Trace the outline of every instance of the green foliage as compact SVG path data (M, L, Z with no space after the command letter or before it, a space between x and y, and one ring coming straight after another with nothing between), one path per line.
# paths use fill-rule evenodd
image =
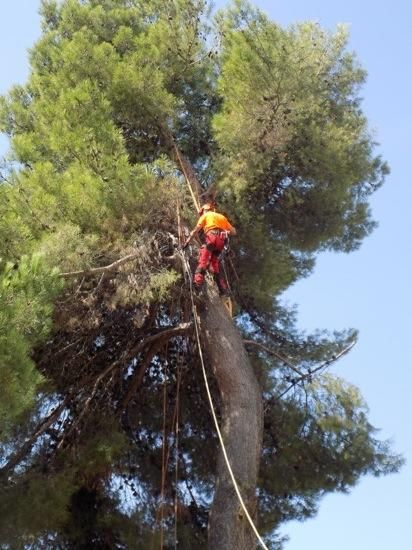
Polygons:
M294 518L304 519L316 513L319 499L327 492L337 491L346 492L365 474L382 475L395 472L403 463L402 458L391 453L389 443L377 440L375 436L377 430L367 421L367 408L357 388L332 375L324 375L308 386L304 407L293 399L273 404L265 418L265 439L261 473L263 483L264 521L269 525Z
M0 424L5 462L38 427L41 433L0 489L0 544L60 547L146 548L159 538L159 505L173 509L175 494L183 511L176 528L183 546L204 547L207 517L214 484L217 443L204 397L196 351L190 338L178 336L167 342L153 338L165 328L190 320L191 305L176 257L178 211L184 227L196 220L171 151L172 140L200 174L204 188L212 182L220 204L238 230L228 268L239 304L238 324L248 337L280 352L276 357L258 350L248 352L264 392L266 416L259 492L263 529L272 534L282 520L312 516L326 491L347 491L364 473L385 474L399 469L401 461L367 421L367 409L355 388L333 377L312 377L312 369L342 351L356 335L354 331L301 335L296 328L296 312L278 304L279 294L313 269L316 253L326 249L351 252L374 227L368 205L369 197L381 184L388 167L374 152L375 145L362 110L359 91L366 77L354 54L347 51L347 31L343 27L330 34L311 22L284 29L241 0L218 14L213 35L205 0L42 0L42 36L30 52L31 73L25 86L14 86L0 101L0 130L10 137L11 151L0 171ZM169 459L163 503L159 495L165 407ZM107 266L128 255L134 259L109 270L68 279L59 274ZM173 435L178 374L182 376L179 399L181 425L178 456ZM292 358L306 376L299 380L281 358ZM173 541L173 516L165 515L166 541ZM51 417L50 402L63 404L59 418ZM221 401L216 386L212 388L216 404Z
M9 545L14 548L22 548L26 544L35 544L42 534L52 533L57 529L62 529L69 516L68 506L70 502L70 498L75 486L75 482L70 472L50 477L39 475L30 477L11 487L1 490L0 495L0 510L3 518L0 524L0 535L3 545ZM32 513L37 509L40 513Z
M289 255L289 266L281 283L281 289L289 285L296 276L294 265L296 254L328 249L349 251L355 249L374 226L367 203L369 196L381 183L388 170L386 164L372 154L374 145L361 109L358 91L365 78L365 73L359 66L354 54L346 52L347 30L340 26L335 34L327 33L314 23L303 23L285 30L245 2L236 2L234 7L220 13L219 26L222 44L218 90L222 98L222 109L214 116L213 125L217 141L222 151L219 186L236 206L237 225L252 236L245 245L249 249L262 247L253 233L259 233L285 247L282 257ZM273 254L265 254L261 252L261 269L265 274L261 287L266 279L276 280L280 277ZM243 275L249 277L250 273L246 266Z
M113 299L113 303L117 305L121 304L124 305L132 303L135 304L144 304L164 302L170 295L171 290L180 278L179 274L173 270L163 269L157 272L146 271L144 275L141 271L138 276L130 275L126 281L118 285L116 293Z
M106 473L111 464L117 460L127 446L127 441L124 435L118 431L116 424L109 418L103 418L98 422L85 428L85 432L89 434L87 444L82 447L81 455L76 459L75 466L84 478L93 478L97 476L102 472Z
M62 533L60 540L63 544L66 539L77 545L91 543L90 536L96 541L105 536L105 524L116 523L115 505L117 501L104 496L104 487L110 483L108 477L112 463L116 461L127 445L124 436L115 429L110 421L102 419L99 423L94 425L88 441L74 461L69 454L61 457L62 463L52 475L45 475L39 472L27 473L17 477L14 484L0 490L0 511L3 519L0 525L0 535L2 542L19 548L22 543L42 545L42 541L49 540L55 544L56 532Z
M67 272L84 269L89 269L95 265L95 259L97 243L97 236L92 234L82 234L80 227L67 223L63 223L59 226L57 226L54 232L45 235L39 245L39 251L48 265L58 267L61 272Z
M2 398L0 406L0 429L3 433L7 433L12 422L33 403L37 388L42 383L42 378L29 356L31 347L44 341L51 329L51 315L53 308L53 302L62 285L55 270L51 271L45 267L39 254L31 257L23 256L20 260L18 265L10 263L4 264L0 276L0 382L2 389Z

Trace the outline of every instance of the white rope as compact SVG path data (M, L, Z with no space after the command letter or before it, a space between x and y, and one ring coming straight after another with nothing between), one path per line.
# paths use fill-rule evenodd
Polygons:
M190 267L184 254L182 251L183 260L189 275L190 287L190 291L195 330L202 370L208 397L213 418L220 443L225 461L236 493L243 510L248 520L250 525L256 536L260 544L265 550L269 550L260 535L247 509L242 497L232 470L221 433L218 421L216 415L212 398L209 386L201 347L200 336L197 317L197 313L193 295L192 279L190 276Z

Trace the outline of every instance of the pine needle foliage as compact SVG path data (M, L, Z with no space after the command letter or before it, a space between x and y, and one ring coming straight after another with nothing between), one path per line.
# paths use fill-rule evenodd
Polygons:
M237 305L235 323L252 344L246 348L262 388L265 410L259 493L260 524L271 548L279 548L276 530L283 521L315 515L321 497L328 492L349 490L363 474L392 474L403 462L368 422L366 405L355 387L323 371L358 336L354 330L302 334L296 327L296 312L280 304L279 294L314 268L316 254L324 250L351 252L375 227L368 205L369 196L381 185L389 168L378 155L358 95L366 76L353 53L347 51L347 30L341 26L332 34L309 22L284 29L244 1L236 1L212 18L210 6L204 0L42 0L42 35L30 52L30 76L0 99L0 128L10 139L10 152L0 172L0 423L1 435L0 546L20 548L147 548L163 539L166 547L174 547L176 532L183 547L205 548L208 517L214 486L217 443L203 389L196 344L191 331L191 306L188 281L177 255L178 227L186 232L196 219L176 155L177 149L198 174L205 197L213 194L239 231L227 267ZM221 397L212 378L212 394L219 410ZM190 261L194 268L196 251L192 247Z

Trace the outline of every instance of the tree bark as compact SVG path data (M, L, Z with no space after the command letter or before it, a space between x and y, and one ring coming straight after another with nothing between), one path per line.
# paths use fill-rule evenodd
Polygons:
M206 300L199 317L203 348L213 369L221 395L222 408L221 413L221 430L229 460L241 494L250 515L256 521L257 511L256 488L262 441L263 408L260 388L248 357L240 334L214 289L209 286ZM217 460L215 493L209 518L208 533L208 545L211 550L249 550L256 547L256 538L243 511L233 486L222 451Z

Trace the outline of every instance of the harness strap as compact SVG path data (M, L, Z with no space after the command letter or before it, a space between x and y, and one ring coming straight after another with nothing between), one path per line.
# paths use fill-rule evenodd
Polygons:
M228 236L228 232L223 230L217 229L213 229L208 231L207 230L207 234L219 235L226 239Z

